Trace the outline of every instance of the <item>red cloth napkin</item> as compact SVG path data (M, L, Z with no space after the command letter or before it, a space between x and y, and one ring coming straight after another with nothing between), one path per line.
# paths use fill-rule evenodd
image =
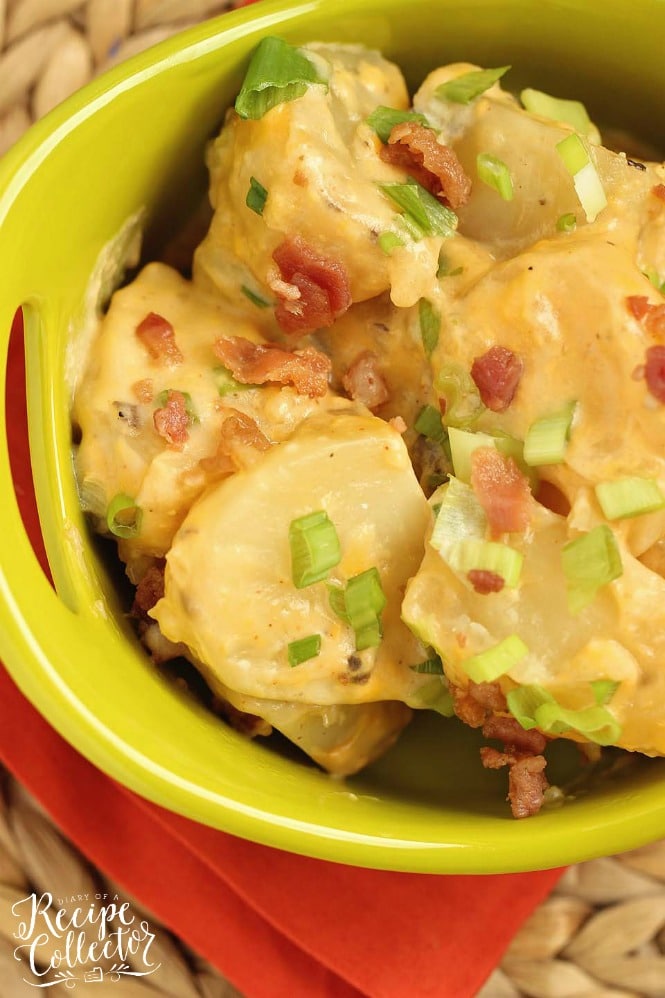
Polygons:
M142 799L96 769L64 741L29 704L0 665L0 759L44 806L61 829L91 861L151 910L165 924L210 961L249 998L356 998L361 994L377 998L469 998L477 993L521 923L552 888L561 871L483 877L416 875L359 869L297 856L247 842L180 817ZM27 446L22 338L16 321L11 340L7 379L8 434L16 489L25 522L42 564L46 564L34 501Z

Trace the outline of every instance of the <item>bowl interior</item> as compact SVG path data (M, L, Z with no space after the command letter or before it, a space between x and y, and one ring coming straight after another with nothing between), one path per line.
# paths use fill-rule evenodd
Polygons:
M123 615L114 572L103 549L91 541L79 509L70 456L68 346L85 321L89 280L100 252L130 217L143 212L147 226L146 255L151 256L194 206L206 185L202 153L240 84L249 54L263 34L274 32L297 44L308 40L361 41L381 49L404 68L413 87L436 65L461 58L485 65L513 64L511 83L584 99L592 115L654 141L663 131L665 4L657 0L586 2L582 0L441 0L312 0L298 4L269 1L205 24L112 71L56 110L0 162L0 331L3 361L14 307L25 304L31 449L41 523L58 594L54 594L38 568L14 502L4 429L0 439L1 545L0 556L0 653L23 691L78 750L117 779L168 808L239 835L303 853L360 865L429 872L496 872L548 867L624 849L665 834L665 762L637 758L579 789L563 810L544 812L527 822L513 822L505 806L505 775L481 770L476 735L457 722L421 716L386 757L355 779L336 783L280 745L249 743L181 694L148 664ZM577 762L571 746L560 746L552 763L560 780L574 779Z

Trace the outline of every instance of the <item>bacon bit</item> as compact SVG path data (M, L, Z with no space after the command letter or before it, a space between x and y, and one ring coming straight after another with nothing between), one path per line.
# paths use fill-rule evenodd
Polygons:
M639 321L643 323L648 333L656 339L665 339L665 303L655 304L649 302L647 296L627 296L626 303L631 314Z
M327 328L348 309L352 302L349 278L345 268L340 262L323 256L299 237L289 237L273 252L273 258L279 269L282 280L297 289L298 298L282 294L275 308L275 315L278 323L285 332L301 335L319 328Z
M483 355L474 360L471 369L471 376L479 391L482 401L486 407L495 412L503 412L511 405L523 372L523 362L513 351L502 346L497 345L492 347Z
M149 567L137 586L131 612L133 616L147 618L148 613L164 595L164 581L165 561L161 559L158 563Z
M134 396L140 403L145 404L151 403L154 397L153 379L143 379L134 383L131 387Z
M471 189L471 180L466 174L455 152L447 146L439 142L434 131L416 122L404 122L394 126L389 136L388 145L383 145L380 151L380 156L383 161L402 168L431 193L445 201L455 210L467 203Z
M373 411L377 409L389 399L390 395L386 382L380 370L377 355L368 349L358 355L343 376L342 381L344 389L352 399L361 402Z
M640 322L648 312L650 307L647 296L639 295L626 296L626 304L630 313Z
M407 429L407 424L401 416L396 416L388 420L389 425L398 433L401 435L405 433Z
M476 592L483 595L500 592L505 587L505 581L502 576L490 570L472 569L467 572L467 577Z
M220 429L219 437L215 454L199 461L199 466L210 480L227 477L248 464L247 451L265 451L271 447L270 442L253 419L239 410L229 408L224 410L224 417Z
M471 683L466 687L462 688L451 684L450 688L453 698L455 714L465 723L474 729L483 726L492 712L507 709L505 697L498 683Z
M136 334L148 351L152 359L172 364L180 364L183 360L183 356L176 343L174 329L170 322L159 314L150 312L136 328Z
M535 495L536 501L546 508L559 515L566 517L569 515L571 508L570 502L564 493L554 484L542 478L537 487L537 491Z
M646 351L645 376L647 386L650 393L661 403L665 405L665 345L650 346Z
M470 683L468 689L469 695L489 711L507 711L507 705L505 696L498 682L483 682L481 683Z
M489 718L483 727L483 737L490 739L496 739L503 742L505 750L515 753L527 753L531 755L542 754L547 744L547 739L541 732L535 729L525 730L513 716L495 716Z
M168 390L165 405L155 410L153 420L156 431L171 446L180 450L189 438L188 427L190 423L190 417L186 407L186 400L184 394L175 390Z
M241 337L234 336L218 339L214 345L215 354L240 383L257 385L269 382L293 386L298 394L314 397L325 396L328 386L328 376L332 368L331 360L322 353L310 347L297 351L291 351L274 344L257 344Z
M538 813L544 803L544 794L549 785L545 772L546 760L541 754L521 759L511 766L509 770L509 783L508 798L510 802L513 816L518 819L532 816Z
M480 447L471 454L471 485L487 516L492 533L495 537L505 532L520 532L526 529L529 521L529 510L530 488L528 479L520 470L514 460L501 454L494 447Z
M660 183L652 188L652 194L661 200L665 201L665 184Z

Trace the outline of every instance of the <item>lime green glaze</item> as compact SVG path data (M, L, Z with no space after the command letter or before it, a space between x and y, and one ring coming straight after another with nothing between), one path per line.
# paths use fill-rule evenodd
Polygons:
M23 691L79 751L120 781L166 807L230 832L297 852L360 865L429 872L494 872L547 867L632 847L665 834L665 763L642 760L558 810L521 823L510 819L504 800L504 775L480 770L476 736L454 721L422 716L395 750L366 773L344 785L272 747L249 743L172 690L146 661L118 611L112 576L85 531L71 470L67 391L63 375L68 329L80 319L85 288L100 249L132 213L146 207L152 246L165 236L164 220L185 212L205 183L201 152L240 83L248 54L265 32L278 33L295 42L311 39L362 41L378 46L405 66L413 84L437 63L463 58L489 65L514 64L512 82L586 100L592 115L632 129L657 142L665 131L665 64L662 59L665 7L663 0L450 0L310 0L296 4L268 1L188 31L97 80L42 121L0 163L0 356L4 364L11 315L18 304L28 305L29 399L35 480L47 549L60 596L54 594L40 571L22 527L12 489L4 428L0 438L0 654ZM564 748L558 765L565 771L570 761Z

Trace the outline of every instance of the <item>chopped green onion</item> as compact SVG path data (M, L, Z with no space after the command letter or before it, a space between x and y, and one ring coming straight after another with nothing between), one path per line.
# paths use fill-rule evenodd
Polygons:
M239 382L234 378L229 370L223 366L217 366L213 371L219 395L222 397L232 393L247 390L256 386Z
M518 635L513 634L487 650L471 657L462 663L462 667L471 680L476 683L492 682L505 674L522 660L528 653L529 649Z
M454 545L447 559L451 567L460 574L466 575L469 571L478 570L491 572L501 577L507 587L513 588L518 585L524 560L523 555L518 551L503 543L486 541L478 538L465 538Z
M259 215L262 215L268 195L267 189L253 176L250 179L250 185L246 197L246 206Z
M366 119L371 128L375 131L382 142L387 143L393 128L397 125L406 122L416 122L427 127L431 127L424 115L413 111L397 109L379 105Z
M471 481L471 456L475 450L481 447L495 447L496 442L494 438L488 434L460 429L459 427L450 426L448 430L453 467L456 478L466 483Z
M449 689L442 676L431 680L418 688L407 698L406 703L414 709L426 709L434 711L446 717L451 717L455 715L453 699Z
M355 630L356 650L360 651L379 644L382 636L380 616L386 604L386 598L382 588L379 573L375 566L349 579L345 589L332 584L328 584L329 602L334 613Z
M335 615L349 625L350 621L346 611L345 598L345 591L344 587L337 583L328 583L327 586L330 606Z
M297 588L303 588L326 578L330 570L338 564L341 559L341 548L336 529L326 512L321 510L306 515L292 521L289 528L289 541L291 556L293 584Z
M470 71L440 85L435 92L437 98L463 104L468 104L486 91L495 83L509 70L510 66L496 68Z
M420 331L424 349L427 356L431 356L437 345L439 340L441 319L440 314L429 300L425 298L421 298L418 305L419 311L419 319Z
M440 253L437 271L437 278L458 276L463 273L464 269L461 265L453 268L443 253Z
M662 509L665 505L665 498L656 480L637 477L627 477L613 481L601 483L595 486L595 492L604 515L609 520L635 517Z
M444 414L445 422L448 427L468 428L476 421L485 409L480 397L478 389L469 372L459 364L449 363L442 366L435 377L435 389L439 397L444 399L446 403Z
M453 235L457 225L457 216L424 188L414 181L402 183L379 184L380 189L403 211L403 220L413 228L416 239L436 235L447 237Z
M288 660L291 667L297 666L315 657L320 653L322 636L318 634L314 634L290 643L287 648Z
M487 526L487 518L471 487L451 477L445 489L430 541L431 545L446 561L457 543L467 538L475 538L484 539Z
M556 144L556 149L559 154L568 173L572 176L577 195L584 210L588 222L593 222L597 216L607 205L607 199L598 173L589 152L581 138L576 132Z
M521 91L520 98L522 103L526 110L541 117L571 125L576 131L592 139L597 135L597 130L591 121L584 105L579 101L567 99L559 99L538 90L528 88Z
M379 247L387 256L391 255L394 250L405 245L405 243L403 239L391 231L385 231L378 236L378 243Z
M597 680L590 683L596 704L600 706L604 706L611 700L619 685L619 681L607 680Z
M262 309L270 307L271 303L262 297L245 285L241 285L241 292L256 306Z
M595 527L590 531L565 545L562 550L562 566L566 580L569 606L572 613L577 613L593 601L599 589L621 576L623 571L621 557L614 535L607 525L602 524Z
M313 63L298 49L291 46L281 39L273 36L262 39L252 57L243 83L235 103L235 109L241 118L260 119L275 106L301 97L312 84L326 84L319 76Z
M199 419L194 406L190 393L181 391L178 389L165 389L156 396L155 402L157 407L163 407L167 405L169 394L175 390L184 397L185 410L189 419L190 423L198 423Z
M479 153L477 156L476 165L478 177L481 181L498 192L504 201L512 201L514 194L512 177L506 164L500 159L488 153Z
M524 443L524 462L531 467L545 465L561 464L564 460L570 434L576 403L572 402L558 413L536 420L528 429Z
M536 685L518 687L507 694L507 702L509 710L521 726L527 730L536 727L548 734L562 734L572 729L597 744L608 745L616 743L621 734L621 727L616 719L603 705L577 710L562 707L547 689Z
M439 444L443 444L446 439L446 432L443 425L441 414L438 409L431 405L425 405L420 411L414 423L414 429L421 435Z
M124 493L118 493L111 500L108 506L106 514L107 527L112 534L122 539L130 539L135 537L140 533L143 511L136 503L135 499Z
M411 670L419 674L437 675L444 676L444 671L442 661L438 655L435 655L431 658L427 659L419 664L410 666Z
M562 232L569 233L575 231L577 223L576 216L574 213L563 213L558 219L556 225L556 229Z
M660 275L652 267L643 272L645 276L657 290L665 294L665 280L661 280Z

